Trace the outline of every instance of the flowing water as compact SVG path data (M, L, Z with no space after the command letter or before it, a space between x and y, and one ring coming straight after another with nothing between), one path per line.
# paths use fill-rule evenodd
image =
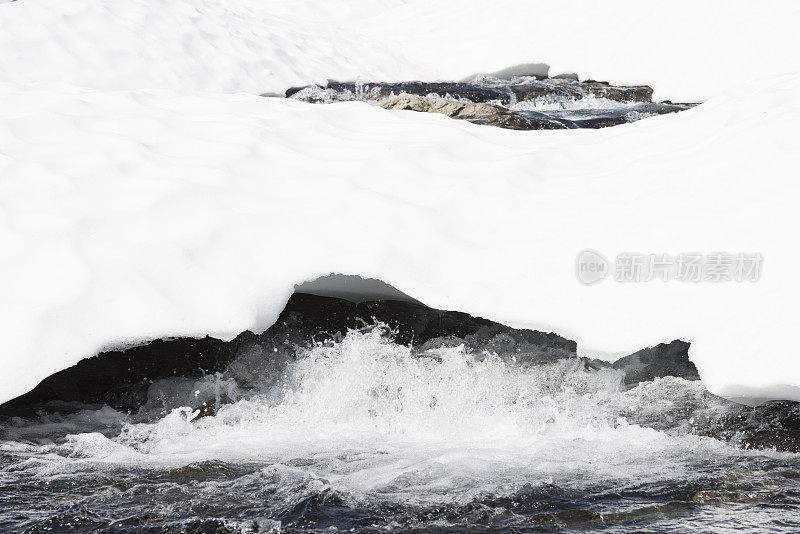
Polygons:
M565 128L600 128L629 123L654 116L688 110L696 104L651 101L652 89L646 86L614 86L601 82L554 78L520 77L502 79L481 75L472 80L463 82L407 82L393 83L329 82L327 86L311 86L293 89L286 93L292 99L313 103L329 104L338 102L361 101L376 104L396 96L409 94L443 99L456 102L493 104L512 113L533 119L529 128L516 125L521 129L539 129L543 123Z
M351 331L337 342L313 345L289 354L252 351L239 357L225 371L196 380L180 378L155 381L140 412L127 414L100 405L52 404L36 414L0 419L0 530L40 532L329 532L344 531L509 532L581 530L684 532L691 528L713 533L737 530L793 532L800 530L800 455L744 448L703 435L703 426L731 405L707 393L701 383L668 376L626 390L619 370L589 369L577 358L536 365L451 343L410 348L393 342L384 327Z

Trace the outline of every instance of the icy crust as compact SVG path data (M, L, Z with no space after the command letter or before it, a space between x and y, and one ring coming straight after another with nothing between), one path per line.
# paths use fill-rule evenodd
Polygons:
M741 82L800 69L800 45L792 33L800 21L800 9L794 0L775 0L767 3L675 0L665 10L657 2L645 7L639 0L618 0L609 5L586 0L564 4L521 3L505 0L488 7L483 1L449 2L366 0L325 2L240 0L235 2L203 0L166 6L151 0L133 0L112 6L101 0L38 0L3 4L0 19L0 82L56 84L64 83L100 90L157 89L235 93L281 93L288 88L334 79L411 80L460 80L479 72L500 71L501 76L547 72L547 63L551 73L576 72L589 78L651 84L660 100L701 101Z

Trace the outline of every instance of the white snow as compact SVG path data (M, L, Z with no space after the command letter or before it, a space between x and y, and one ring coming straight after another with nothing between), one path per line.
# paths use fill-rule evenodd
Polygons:
M710 390L732 396L800 398L800 369L796 364L794 303L800 298L800 255L792 238L798 219L800 53L793 29L800 21L796 2L673 4L664 12L629 2L552 5L402 2L184 2L180 3L20 0L0 7L0 402L25 392L44 377L106 347L164 336L207 334L227 338L245 329L262 330L273 322L295 284L333 271L379 278L433 307L460 310L514 325L551 329L578 341L581 350L615 355L679 337L692 342L691 354ZM653 84L662 98L710 100L694 110L603 130L511 132L424 114L387 111L356 102L324 106L255 96L326 78L449 79L539 60L586 77ZM765 259L762 280L753 284L603 283L589 288L576 282L575 255L589 246L611 257L620 252L761 252Z
M166 3L149 0L123 0L111 3L98 0L23 0L4 5L0 14L0 80L21 83L64 83L107 90L150 89L236 93L282 92L288 87L333 79L398 80L460 79L473 74L500 71L514 65L549 64L551 74L574 72L583 77L622 83L646 83L656 88L656 98L678 101L704 100L725 88L757 78L800 70L800 41L796 37L800 5L792 0L706 0L672 0L667 4L655 0L573 1L566 5L560 2L500 0L490 3L473 0L339 0L324 2L305 0L196 0Z

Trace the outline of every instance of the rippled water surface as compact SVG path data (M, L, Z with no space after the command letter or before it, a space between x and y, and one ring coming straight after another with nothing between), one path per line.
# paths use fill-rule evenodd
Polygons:
M708 394L700 383L667 376L626 390L618 370L588 370L579 359L532 365L486 352L467 350L455 343L411 349L388 341L385 330L377 328L351 333L336 343L302 350L297 355L252 353L241 356L225 372L195 380L177 378L153 383L147 404L136 414L120 413L106 406L69 404L46 406L37 414L0 421L0 531L198 532L337 531L533 532L583 529L628 532L646 530L727 532L736 530L797 532L800 528L800 458L797 454L750 450L704 435L704 425L730 404Z

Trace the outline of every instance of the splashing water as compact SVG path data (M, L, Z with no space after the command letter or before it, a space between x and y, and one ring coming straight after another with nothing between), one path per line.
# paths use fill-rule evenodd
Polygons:
M709 414L724 410L725 403L707 393L701 384L669 376L625 390L621 371L587 369L579 358L536 365L486 352L469 350L456 342L430 343L416 350L393 342L384 326L352 331L337 342L302 349L296 354L250 352L239 357L225 372L195 380L180 378L158 381L150 388L148 403L136 414L123 414L106 407L73 407L72 413L41 415L37 420L12 419L2 426L0 449L0 511L0 528L53 528L69 524L86 530L150 528L183 531L198 525L223 531L426 528L520 526L548 529L593 524L616 530L633 529L640 520L676 529L689 518L710 528L735 509L738 525L799 525L798 519L788 521L769 505L780 494L782 507L797 511L800 469L797 454L744 450L696 432L696 425ZM216 413L202 417L202 406L212 405Z

